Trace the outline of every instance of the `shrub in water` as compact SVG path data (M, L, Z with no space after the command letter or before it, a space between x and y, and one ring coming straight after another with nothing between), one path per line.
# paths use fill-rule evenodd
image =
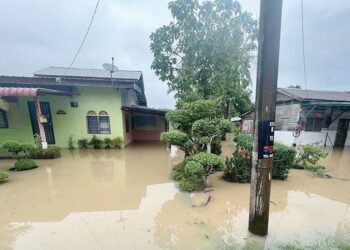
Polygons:
M15 159L17 159L19 158L19 154L22 150L21 143L16 141L10 140L8 141L7 141L3 144L3 148L5 149L12 154Z
M289 147L279 143L275 143L273 152L274 156L273 156L272 177L273 179L284 180L288 178L289 169L293 167L295 159L296 153L295 149L291 147Z
M220 157L214 154L206 153L202 152L202 153L187 157L184 161L179 164L173 169L172 176L173 180L179 181L179 186L181 190L190 192L203 190L206 186L206 181L208 176L213 173L220 170L224 167L224 164Z
M84 149L88 148L89 142L90 141L86 138L82 138L84 139L79 139L78 141L78 145L80 149Z
M108 138L104 138L103 141L105 150L106 149L110 149L115 147L112 139L111 139L107 137Z
M298 152L296 160L296 166L300 168L305 168L309 166L313 166L317 164L317 163L321 158L325 158L328 154L327 153L322 151L321 145L318 143L314 143L312 144L307 144L298 148Z
M88 144L94 148L95 149L102 149L103 147L103 140L99 138L95 135L94 135L90 140Z
M32 169L37 167L37 165L34 160L28 159L20 159L16 161L13 170L18 171L20 171Z
M2 181L8 178L9 176L7 172L0 170L0 181Z
M69 136L68 141L68 149L73 150L75 149L75 141L73 140L73 136L71 136L73 135Z
M115 148L122 148L123 146L123 139L120 137L115 137L117 138L113 138L112 142Z
M53 146L51 146L46 149L38 148L34 148L29 154L29 158L34 159L55 159L61 157L61 152L59 147Z
M235 182L239 182L243 183L250 182L251 175L252 157L253 139L251 135L241 134L236 136L234 140L236 142L237 146L232 158L227 158L225 162L225 166L223 178L228 181ZM292 147L289 147L279 143L275 143L273 152L274 154L272 166L272 179L284 180L288 178L289 169L293 166L295 158L296 152Z
M249 183L251 178L251 164L252 164L251 160L250 153L246 153L244 148L242 147L240 151L237 151L233 153L233 157L231 158L226 158L224 171L223 178L228 181L231 182L245 183Z

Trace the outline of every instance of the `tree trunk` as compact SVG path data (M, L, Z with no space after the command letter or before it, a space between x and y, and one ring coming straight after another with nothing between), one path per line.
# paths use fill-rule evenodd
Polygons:
M211 143L210 141L207 145L207 153L211 153Z

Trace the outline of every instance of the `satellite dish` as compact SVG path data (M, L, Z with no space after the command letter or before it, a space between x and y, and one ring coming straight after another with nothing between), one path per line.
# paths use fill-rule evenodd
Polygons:
M103 66L103 68L111 72L112 73L119 70L118 67L117 67L112 64L108 63L105 63L101 66Z

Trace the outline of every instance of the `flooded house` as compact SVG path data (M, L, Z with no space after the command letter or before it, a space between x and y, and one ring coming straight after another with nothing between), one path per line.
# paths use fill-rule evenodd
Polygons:
M277 93L275 127L275 140L290 145L294 144L301 145L311 143L320 142L326 145L339 147L350 146L350 128L349 124L350 118L350 92L332 91L309 90L290 88L278 88ZM254 109L241 116L241 129L242 133L253 133ZM303 127L299 127L301 133L296 133L296 128L300 120L304 121Z
M161 132L167 130L167 124L164 111L147 107L142 71L118 70L112 73L103 69L88 69L49 67L34 73L34 77L10 76L0 76L0 136L2 140L11 139L25 141L31 141L34 134L40 134L44 148L49 144L67 148L70 135L75 140L90 138L94 135L100 138L109 138L122 137L125 146L135 140L159 140Z

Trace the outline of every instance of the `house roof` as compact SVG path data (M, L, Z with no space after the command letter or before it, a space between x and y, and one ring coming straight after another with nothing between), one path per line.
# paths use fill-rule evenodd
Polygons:
M111 75L110 72L104 69L88 69L76 68L56 67L50 67L34 72L34 76L47 77L53 77L76 78L91 78L95 79L104 78L111 79ZM141 79L142 73L141 71L122 70L118 70L113 73L112 78L118 80L116 79L122 80L120 79L127 80L134 80L136 81Z
M102 69L85 69L57 67L49 67L34 73L34 77L4 76L0 76L0 86L5 87L28 87L51 88L77 86L105 87L109 87L123 89L133 89L136 93L138 100L138 105L147 106L147 102L144 89L144 84L142 72L140 71L119 70L113 73L112 79L109 71Z
M350 102L350 92L340 91L334 91L312 90L298 89L292 88L278 88L278 92L282 94L286 95L293 99L301 101L308 100L313 100L332 101L341 101Z

